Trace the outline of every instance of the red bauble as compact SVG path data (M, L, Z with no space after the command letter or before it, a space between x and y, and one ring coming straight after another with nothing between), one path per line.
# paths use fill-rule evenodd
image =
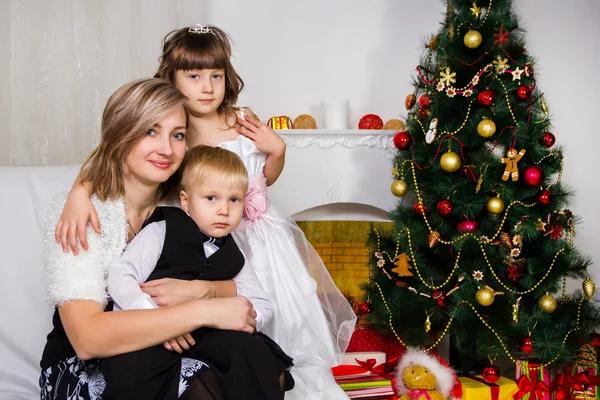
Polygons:
M524 100L525 100L529 99L531 92L530 88L528 86L522 85L517 88L516 95L519 99Z
M533 342L530 336L526 338L521 346L522 353L529 354L533 353Z
M474 232L478 229L478 225L476 221L472 220L466 220L459 222L457 226L457 230L461 233Z
M441 216L445 216L450 214L452 212L453 208L452 203L448 200L443 200L439 202L438 201L437 208L438 212Z
M489 383L494 383L498 381L501 375L500 376L500 371L497 366L496 366L492 364L484 369L482 373L482 376L485 381Z
M423 204L418 202L416 203L415 203L413 207L414 211L418 214L423 215L427 212L427 207Z
M420 108L429 108L431 104L431 98L426 94L424 94L419 97L418 102Z
M440 291L436 291L432 293L432 298L435 299L435 300L440 307L445 307L445 295Z
M548 190L543 190L540 194L538 198L538 199L542 204L546 205L550 204L552 199L552 195L550 191Z
M363 316L368 314L371 313L372 309L371 305L369 303L365 302L361 302L358 306L358 312L359 316Z
M482 91L478 94L478 98L477 98L479 103L485 106L489 106L493 104L495 100L495 93L491 90L487 89Z
M547 148L551 148L555 143L555 136L553 133L549 132L545 132L542 138L542 144Z
M541 186L545 179L545 172L540 166L536 165L532 165L527 167L526 167L523 173L523 181L527 186L534 187Z
M360 129L379 130L383 128L384 124L382 119L378 115L372 114L368 114L364 116L359 120L358 128Z
M409 133L402 131L399 132L395 134L393 141L394 145L398 150L405 150L409 148L413 141L413 137Z

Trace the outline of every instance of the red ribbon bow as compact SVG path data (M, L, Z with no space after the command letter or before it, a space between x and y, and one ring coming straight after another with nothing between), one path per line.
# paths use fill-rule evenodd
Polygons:
M588 376L587 376L585 372L581 372L569 379L569 383L572 388L576 391L585 391L590 385L590 380Z
M368 359L365 361L355 359L359 365L341 365L333 367L332 370L334 377L363 374L369 372L372 374L384 374L386 371L387 363L376 365L376 359Z
M517 381L517 385L519 389L518 392L513 395L513 399L518 400L522 398L527 394L531 394L531 400L538 399L543 399L545 394L549 393L549 389L546 383L540 380L533 384L529 378L523 375L521 375Z
M561 373L559 373L556 377L555 381L552 382L551 387L551 392L554 393L554 398L557 400L564 400L569 392L569 388L568 384L569 380L567 376Z

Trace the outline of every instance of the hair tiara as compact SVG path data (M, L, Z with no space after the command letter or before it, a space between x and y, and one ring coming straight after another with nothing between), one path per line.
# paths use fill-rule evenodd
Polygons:
M196 24L195 26L188 28L188 32L192 33L201 34L206 34L210 33L216 36L214 32L208 25L200 24Z

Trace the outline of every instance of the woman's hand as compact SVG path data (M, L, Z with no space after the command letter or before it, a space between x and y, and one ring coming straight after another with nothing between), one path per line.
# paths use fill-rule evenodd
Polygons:
M97 213L90 199L90 196L86 188L82 185L77 185L69 192L66 203L55 231L55 239L57 243L61 243L64 253L68 252L69 245L74 255L78 255L79 250L77 243L78 238L84 251L88 249L88 245L86 237L86 227L89 220L94 230L100 235L101 231Z
M189 350L191 346L195 345L195 342L192 336L188 333L184 335L171 340L164 343L163 345L166 349L170 351L174 351L180 354L185 350Z
M141 290L152 297L152 300L159 306L171 306L194 300L208 299L213 297L213 291L212 287L208 281L204 281L198 280L190 281L168 278L163 278L140 284Z
M247 114L243 114L245 119L237 118L238 125L236 129L238 133L247 137L253 141L258 150L269 155L281 156L285 153L286 145L282 138L272 129L258 120Z
M257 314L249 300L244 297L239 296L227 298L219 298L207 300L207 307L203 309L206 313L206 326L217 329L228 330L244 331L251 334L255 332Z

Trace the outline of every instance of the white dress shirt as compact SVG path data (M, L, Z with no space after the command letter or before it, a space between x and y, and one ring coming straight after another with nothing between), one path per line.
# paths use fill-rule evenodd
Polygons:
M145 282L156 266L162 252L166 233L166 221L160 221L149 224L136 235L120 258L109 268L108 279L108 292L114 303L114 310L143 309L151 309L159 307L149 295L143 292L140 287L140 283ZM262 287L252 267L246 261L240 272L233 279L236 285L238 296L246 297L252 304L257 313L256 324L256 330L260 331L271 319L273 314L272 305ZM211 243L205 241L204 248L207 259L217 251L218 247Z

